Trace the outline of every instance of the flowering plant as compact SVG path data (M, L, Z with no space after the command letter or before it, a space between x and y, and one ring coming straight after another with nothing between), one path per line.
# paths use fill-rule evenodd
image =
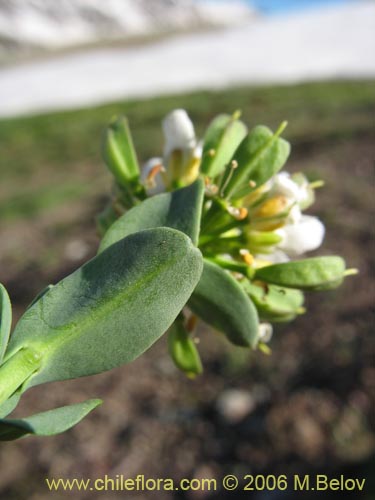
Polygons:
M238 114L217 116L209 126L202 142L197 140L192 122L184 110L174 110L163 121L165 144L162 158L152 158L140 169L126 118L116 119L107 129L103 150L105 162L114 177L113 193L108 205L97 219L101 240L97 256L57 284L49 286L36 297L19 321L11 336L11 304L5 288L0 286L0 440L16 439L27 434L48 435L59 433L73 426L102 401L96 399L52 410L21 419L4 418L16 407L22 394L29 388L42 383L74 378L102 372L131 361L140 355L167 330L170 355L179 369L192 378L203 370L193 333L198 318L223 333L232 344L269 351L268 343L272 334L272 323L289 321L304 312L304 291L325 290L337 287L345 276L357 272L346 268L344 260L336 256L299 259L305 252L317 249L322 244L325 228L320 220L303 212L314 203L316 189L322 182L310 183L303 174L279 173L290 152L290 145L280 136L286 124L282 124L275 134L265 126L257 126L249 132Z

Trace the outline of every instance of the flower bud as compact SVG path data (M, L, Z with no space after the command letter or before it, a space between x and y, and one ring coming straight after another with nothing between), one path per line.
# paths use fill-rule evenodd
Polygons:
M176 320L169 330L168 343L170 354L176 366L190 378L193 378L202 373L203 369L199 354L195 344L191 338L191 337L180 320Z

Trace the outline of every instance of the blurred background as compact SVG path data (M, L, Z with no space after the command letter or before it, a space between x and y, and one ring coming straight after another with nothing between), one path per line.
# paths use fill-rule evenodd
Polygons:
M375 64L375 2L363 0L253 0L249 1L179 0L0 0L0 281L9 289L16 319L39 290L65 276L95 254L98 243L94 219L107 201L111 180L100 158L100 139L105 126L115 114L125 113L129 118L140 161L162 153L161 118L174 107L187 108L200 136L215 114L240 109L249 127L262 123L275 129L282 120L290 121L284 136L293 144L287 171L303 171L312 179L326 180L312 211L326 222L327 236L321 253L339 253L361 272L336 291L307 297L308 313L292 323L276 328L270 356L231 347L220 334L201 328L198 336L206 373L194 381L187 380L169 361L164 338L132 364L98 376L34 388L27 393L14 415L21 416L94 397L104 398L104 404L70 432L51 438L32 438L0 445L0 499L83 498L160 498L164 499L243 498L261 500L317 497L291 492L226 493L182 492L151 494L48 492L44 478L127 476L221 479L225 474L315 474L367 478L365 493L337 493L337 499L375 499L373 410L375 378L373 330L374 272L373 218L374 214ZM333 492L319 497L331 499Z

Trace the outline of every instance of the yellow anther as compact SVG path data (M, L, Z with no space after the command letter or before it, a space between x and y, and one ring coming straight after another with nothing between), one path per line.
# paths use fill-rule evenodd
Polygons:
M239 210L238 220L242 220L246 218L248 215L248 210L244 207L240 207Z
M236 160L232 160L230 165L232 169L234 169L238 168L238 162Z
M285 196L280 195L268 199L261 204L258 209L254 212L253 217L256 218L269 218L281 214L287 209L290 202Z
M199 174L200 160L201 162L200 158L194 157L193 157L190 162L187 163L183 170L183 174L181 177L182 182L186 185L191 183L195 181Z
M237 220L240 221L246 218L248 214L248 210L244 207L238 207L228 206L227 210L229 214Z
M216 153L216 150L214 149L210 149L207 154L209 155L207 156L214 157Z
M253 255L246 249L241 249L239 252L243 260L247 265L251 266L253 265L255 260Z
M198 319L197 316L193 315L191 315L188 319L186 325L186 330L189 332L193 332L196 327Z
M250 180L249 183L249 185L251 188L255 188L257 184L256 183L254 180Z

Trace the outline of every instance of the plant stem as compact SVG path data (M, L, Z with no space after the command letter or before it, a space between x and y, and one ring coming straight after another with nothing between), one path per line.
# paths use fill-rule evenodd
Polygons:
M41 364L41 358L40 354L30 348L25 347L19 350L0 367L0 404L6 401L30 376L37 371Z
M225 269L243 274L245 276L250 278L254 272L247 264L229 260L218 257L207 257L207 261L208 260L216 264Z

